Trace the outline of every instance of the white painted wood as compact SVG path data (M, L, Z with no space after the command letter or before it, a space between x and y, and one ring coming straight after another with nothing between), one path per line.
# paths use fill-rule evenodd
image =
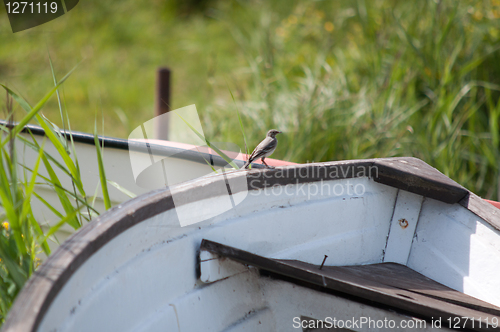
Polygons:
M275 191L275 195L270 191L259 190L257 194L251 192L244 202L228 212L228 216L238 215L240 219L216 224L224 227L223 233L218 227L207 229L207 238L265 256L276 258L293 258L318 265L322 262L324 255L328 255L328 265L346 265L376 263L381 262L396 192L394 188L377 184L365 178L355 181L351 180L340 180L324 182L332 187L336 185L346 186L348 182L363 185L367 192L362 196L349 196L346 189L344 196L326 195L311 196L308 201L308 189L296 194L296 189L290 189L289 193ZM221 214L220 218L228 218Z
M496 305L500 307L500 280L499 276L500 262L500 233L482 219L458 204L451 205L427 198L423 204L418 225L407 265L416 271L454 289Z
M412 317L399 314L392 311L384 310L361 304L342 298L313 290L282 281L269 279L261 279L261 290L267 300L269 308L274 315L275 324L272 329L263 329L263 331L274 331L278 332L293 331L301 331L301 329L294 328L294 318L304 316L322 320L326 322L336 320L341 320L345 324L351 324L357 321L358 325L351 328L354 331L431 331L438 331L431 327L429 323L422 323L421 328L402 328L402 321L410 321L414 322L419 321ZM385 328L377 329L373 324L383 320L394 321L395 329ZM368 319L372 319L372 326L369 326ZM362 326L361 323L363 317L365 322Z
M145 332L163 332L167 331L172 332L180 332L180 328L178 322L177 316L175 310L173 306L169 305L161 308L157 310L151 315L142 321L136 326L130 329L130 331Z
M267 331L274 331L274 326L273 312L267 307L258 311L253 311L248 315L235 322L223 332L244 332ZM297 331L300 332L300 330Z
M201 250L200 253L200 261L203 262L207 261L220 259L220 256L218 255L205 250Z
M243 272L245 272L249 269L244 265L236 262L222 257L222 258L212 254L208 251L202 250L200 253L200 280L205 283L209 283L213 282L230 277ZM212 256L207 259L208 256Z
M195 331L223 331L258 312L265 309L266 305L266 301L260 289L258 272L254 270L246 273L239 274L219 282L216 282L178 298L171 302L175 307L179 316L180 329L182 332ZM263 329L268 329L265 325Z
M384 257L384 262L393 262L406 265L410 251L412 241L418 221L422 203L423 197L403 190L399 190L398 193L392 219Z

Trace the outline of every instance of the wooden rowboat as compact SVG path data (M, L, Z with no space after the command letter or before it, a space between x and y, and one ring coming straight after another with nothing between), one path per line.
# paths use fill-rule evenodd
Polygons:
M472 330L498 330L500 315L500 211L420 160L412 158L391 158L321 163L244 171L232 171L175 185L169 189L150 192L115 207L70 237L38 270L19 295L3 327L4 331L327 331L330 326L322 326L335 318L335 328L357 331L389 330L434 330L438 327L449 329L459 326ZM232 208L225 209L229 200Z

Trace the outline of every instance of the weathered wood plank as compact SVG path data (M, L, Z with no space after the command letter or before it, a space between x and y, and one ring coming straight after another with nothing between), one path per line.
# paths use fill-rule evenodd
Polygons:
M400 190L399 189L392 218L388 237L384 254L384 262L392 262L406 265L410 252L414 235L422 205L423 197L415 194Z
M488 203L478 196L471 192L467 196L460 200L459 204L463 206L478 216L482 218L488 222L492 226L496 229L500 231L500 209L499 209Z
M467 195L469 191L434 168L417 158L398 158L378 159L373 164L378 167L378 177L373 178L375 181L420 195L448 203L456 203Z

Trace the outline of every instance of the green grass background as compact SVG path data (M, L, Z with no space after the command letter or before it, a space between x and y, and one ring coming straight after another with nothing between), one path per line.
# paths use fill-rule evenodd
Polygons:
M59 78L81 60L86 59L65 84L62 92L73 129L93 133L95 115L104 116L104 130L101 134L126 138L132 129L153 117L155 69L161 65L173 69L172 107L177 108L195 103L203 119L204 130L210 140L234 142L245 149L236 109L240 110L250 150L262 139L269 128L284 130L274 157L299 162L381 157L414 156L422 159L466 187L487 198L498 199L500 88L500 1L444 0L399 1L391 0L326 1L223 1L183 2L179 1L81 0L77 7L62 17L36 28L12 34L4 8L0 5L0 81L19 92L32 103L40 99L53 84L47 52L51 54ZM57 124L59 117L57 100L53 98L42 112ZM0 104L4 105L5 97L0 95ZM17 107L20 119L23 111Z

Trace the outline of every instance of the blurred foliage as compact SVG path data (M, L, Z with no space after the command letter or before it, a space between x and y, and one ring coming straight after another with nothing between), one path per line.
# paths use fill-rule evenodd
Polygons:
M404 1L389 0L307 1L288 0L190 1L186 7L179 1L151 1L146 6L131 0L109 1L85 0L63 17L36 28L12 35L6 20L0 22L0 80L35 98L40 98L52 78L47 66L47 47L61 71L66 71L81 58L87 59L63 90L73 129L91 132L95 112L104 112L107 135L126 137L131 130L153 116L155 69L166 64L173 70L172 107L177 108L195 103L203 116L205 131L212 141L231 141L244 146L236 109L240 110L250 150L262 139L268 129L274 127L284 131L274 157L299 162L378 157L414 156L422 159L463 185L485 197L497 199L498 193L498 178L500 94L500 0L440 0ZM56 118L57 101L51 100L45 113L51 118Z
M268 128L275 127L286 132L280 139L280 145L274 157L300 162L381 157L414 156L422 159L463 185L483 196L496 199L498 194L499 127L500 103L500 3L496 1L425 1L415 2L358 0L338 2L299 2L290 7L287 15L276 15L286 12L286 8L273 8L276 3L246 4L247 21L241 23L240 16L230 11L223 11L221 21L225 21L247 60L246 77L231 75L231 83L240 102L235 104L225 99L207 107L207 125L215 136L243 145L235 109L240 109L252 147L259 142Z

